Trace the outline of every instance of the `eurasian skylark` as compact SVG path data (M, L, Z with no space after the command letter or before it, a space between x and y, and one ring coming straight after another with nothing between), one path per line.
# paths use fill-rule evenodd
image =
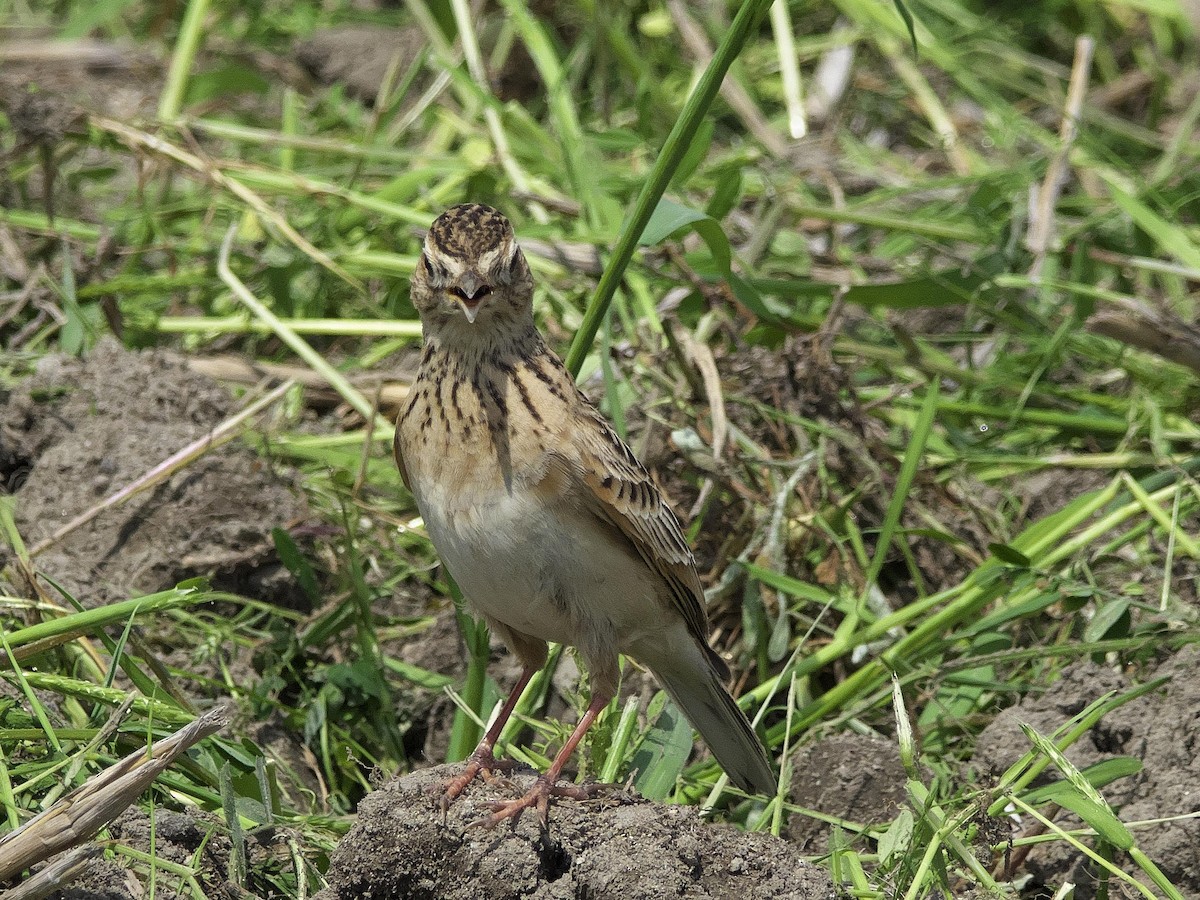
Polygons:
M395 453L403 479L412 492L434 546L468 600L523 664L523 673L462 774L446 786L444 805L456 798L478 774L500 767L492 750L525 685L546 662L548 640L576 647L590 675L590 705L552 764L524 798L495 805L491 825L536 805L545 821L551 796L585 796L585 790L557 782L575 747L618 687L618 653L626 653L650 670L691 721L735 784L747 792L774 793L775 781L766 751L724 684L729 668L709 645L704 599L690 547L650 474L590 402L579 391L557 355L547 347L532 318L532 275L508 220L496 210L476 203L452 207L432 223L411 283L411 297L423 323L424 349L410 398L396 425Z

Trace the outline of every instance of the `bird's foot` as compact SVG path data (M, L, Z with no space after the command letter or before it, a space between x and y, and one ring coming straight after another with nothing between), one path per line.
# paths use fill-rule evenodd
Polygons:
M537 807L543 828L548 824L551 798L566 798L576 800L591 800L612 789L614 785L599 783L580 785L558 782L547 775L539 775L530 789L521 797L514 800L489 803L492 814L471 823L472 827L478 826L493 828L505 820L511 820L515 824L526 809Z
M477 777L481 776L486 780L491 780L492 772L509 772L518 767L519 764L511 760L500 760L496 759L491 748L481 744L468 758L463 773L445 782L442 787L440 805L444 817L449 807Z

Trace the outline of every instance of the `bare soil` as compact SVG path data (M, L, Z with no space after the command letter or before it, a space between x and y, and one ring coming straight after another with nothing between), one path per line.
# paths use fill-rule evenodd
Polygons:
M1200 645L1192 645L1163 660L1151 677L1169 679L1160 689L1137 698L1109 713L1067 751L1067 758L1080 769L1120 755L1141 760L1142 771L1104 787L1101 793L1132 830L1137 844L1187 897L1200 897L1200 793ZM1031 696L1000 713L978 738L974 763L984 779L995 779L1031 747L1019 726L1026 722L1046 737L1104 694L1125 692L1148 678L1134 679L1090 660L1068 666L1061 678L1040 696ZM1065 880L1076 883L1076 900L1089 900L1097 895L1099 867L1060 842L1039 845L1030 854L1024 867L1033 878L1029 896L1051 896L1037 892L1038 885L1057 886ZM1056 821L1068 829L1082 826L1076 816L1063 812ZM1109 897L1136 896L1125 887L1112 882ZM1036 833L1036 822L1022 821L1017 833ZM1132 873L1135 868L1118 852L1116 862ZM1061 774L1049 769L1044 780L1057 780Z
M47 356L36 374L19 387L0 410L0 483L7 483L17 502L16 520L26 544L31 547L213 429L235 409L232 399L217 383L189 372L182 358L166 352L129 353L113 341L103 341L85 360ZM98 516L55 542L36 558L36 565L87 607L166 589L190 577L209 576L214 587L292 607L304 602L295 584L276 557L270 533L272 526L285 527L303 517L305 506L294 477L274 470L259 455L234 443L215 449L159 485Z
M159 809L152 817L138 808L130 808L110 825L112 837L134 850L183 866L190 866L198 852L201 872L199 881L207 896L216 900L233 900L244 895L226 878L229 868L231 847L218 819L193 812L185 813ZM145 895L137 878L117 860L96 859L90 862L70 886L51 895L56 900L133 900ZM174 879L160 874L155 887L155 896L161 900L174 900L181 895L170 886Z
M459 767L441 766L396 779L368 796L360 805L357 824L337 847L328 876L330 884L314 900L386 900L399 897L434 900L589 898L593 900L657 900L664 897L715 898L743 897L800 900L833 900L837 896L826 872L802 860L794 847L771 835L746 833L730 826L704 823L693 808L661 805L618 797L590 802L562 802L552 806L548 830L542 830L535 814L528 813L513 827L503 825L491 830L469 825L490 812L488 802L516 797L532 783L533 775L515 775L511 785L501 781L473 785L448 811L443 822L435 792Z
M794 772L789 799L799 808L819 811L844 821L867 826L890 822L906 804L906 775L895 743L878 737L847 732L826 736L798 750L793 757ZM802 815L792 815L785 836L804 853L815 856L826 853L829 849L830 825L824 819ZM861 847L865 841L853 841Z
M425 46L424 34L417 26L399 27L354 24L327 27L316 30L296 45L296 61L321 84L341 83L348 95L368 103L375 103L392 66L399 63L399 78ZM422 77L413 86L412 95L418 93L427 79Z

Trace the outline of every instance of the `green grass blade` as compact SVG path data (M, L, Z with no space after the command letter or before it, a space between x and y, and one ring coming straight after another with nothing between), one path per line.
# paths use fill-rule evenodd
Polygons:
M659 201L691 146L691 142L717 94L726 72L740 53L753 29L768 10L772 0L744 0L733 21L667 138L642 188L615 247L566 357L566 364L570 372L577 376L590 349L626 268Z

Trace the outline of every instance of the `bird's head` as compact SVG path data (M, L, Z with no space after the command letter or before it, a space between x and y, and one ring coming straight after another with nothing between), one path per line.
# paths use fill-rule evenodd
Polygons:
M532 298L532 279L528 265L516 241L513 229L507 218L495 209L481 204L468 203L450 207L433 222L428 232L411 282L412 300L426 327L441 327L453 322L479 327L491 323L529 318Z

